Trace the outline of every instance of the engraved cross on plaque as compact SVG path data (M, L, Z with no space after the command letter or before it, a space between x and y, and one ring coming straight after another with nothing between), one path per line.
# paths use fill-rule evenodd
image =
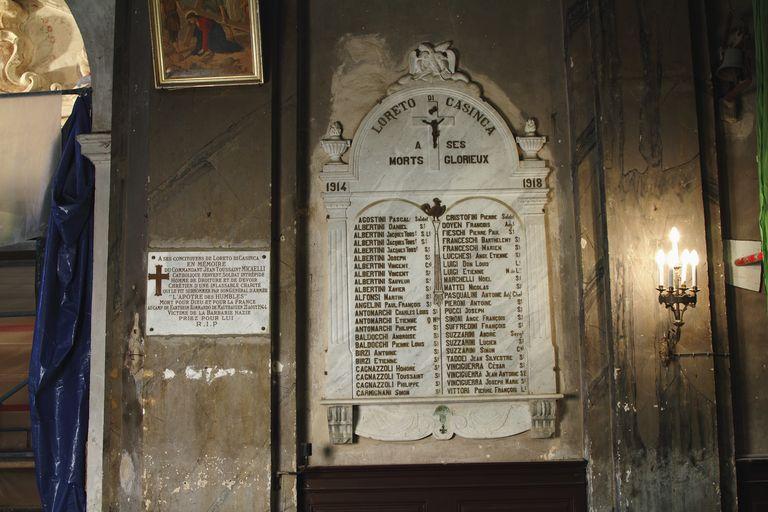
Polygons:
M163 280L169 280L171 275L162 272L162 265L155 265L155 274L148 274L148 280L155 280L155 296L162 296L162 284Z
M432 99L428 101L429 108L428 110L429 116L414 116L412 119L412 125L425 127L430 129L429 156L428 154L429 169L433 171L440 171L440 157L439 140L442 128L453 127L456 119L452 116L440 116L438 108L438 103Z

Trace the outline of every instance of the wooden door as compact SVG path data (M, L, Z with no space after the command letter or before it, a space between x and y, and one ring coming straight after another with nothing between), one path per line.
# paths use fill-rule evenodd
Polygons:
M586 461L568 461L547 463L500 463L478 464L317 467L309 468L302 476L303 511L308 512L576 512L586 511Z

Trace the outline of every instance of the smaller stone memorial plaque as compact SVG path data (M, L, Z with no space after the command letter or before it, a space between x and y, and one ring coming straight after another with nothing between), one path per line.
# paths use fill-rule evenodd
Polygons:
M269 251L204 251L188 252L148 252L146 322L148 335L226 335L265 334L269 332Z

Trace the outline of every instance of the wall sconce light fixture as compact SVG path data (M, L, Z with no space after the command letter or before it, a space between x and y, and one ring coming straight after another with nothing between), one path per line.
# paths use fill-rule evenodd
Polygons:
M699 256L696 250L690 251L686 249L679 253L680 232L674 226L668 235L673 248L667 253L660 249L655 256L658 269L658 283L659 303L663 305L670 311L672 318L672 327L668 330L660 344L659 351L660 357L664 366L668 366L671 360L685 354L677 354L675 348L681 337L682 327L684 323L683 317L688 308L696 308L698 289L697 284Z

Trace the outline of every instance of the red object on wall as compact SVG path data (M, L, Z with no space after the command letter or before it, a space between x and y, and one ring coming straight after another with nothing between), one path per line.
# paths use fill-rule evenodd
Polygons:
M764 256L762 251L748 256L743 257L735 259L735 266L744 266L753 264L758 263L764 260Z

